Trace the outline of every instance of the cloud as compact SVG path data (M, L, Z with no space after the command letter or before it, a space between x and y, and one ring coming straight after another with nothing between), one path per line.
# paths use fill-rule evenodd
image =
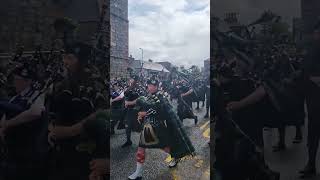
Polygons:
M129 53L133 55L136 59L141 59L141 50L138 48L144 48L144 60L151 59L155 61L169 61L176 65L183 65L188 67L194 64L195 65L203 66L203 61L209 57L210 53L210 11L209 0L142 0L129 0Z

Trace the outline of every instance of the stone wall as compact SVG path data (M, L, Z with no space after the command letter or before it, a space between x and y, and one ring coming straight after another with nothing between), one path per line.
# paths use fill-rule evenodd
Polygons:
M103 0L83 0L79 1L63 0L2 0L0 8L0 52L10 52L15 50L17 42L25 47L25 50L34 50L37 44L42 44L45 50L51 48L51 42L55 39L60 37L54 32L53 23L57 18L62 18L66 17L70 18L79 24L77 39L84 42L91 43L95 34L97 31L97 26L101 11ZM106 42L110 42L109 37L110 31L108 27L105 32L106 34ZM108 10L105 20L107 25L109 25L109 16L110 12Z
M128 0L110 0L110 11L111 35L110 40L111 38L111 49L110 54L111 52L110 61L110 76L113 77L125 76L127 72L128 64L129 64L128 59L129 30L128 15Z
M0 28L0 52L9 52L15 49L17 43L23 44L26 50L32 50L38 43L47 44L50 40L50 36L52 33L51 22L49 18L46 13L47 11L47 1L43 0L2 0L1 3L1 14L0 19L1 23Z

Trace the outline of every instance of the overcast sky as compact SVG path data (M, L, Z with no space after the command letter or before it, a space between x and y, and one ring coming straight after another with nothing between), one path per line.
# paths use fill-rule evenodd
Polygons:
M257 19L264 11L268 9L281 16L282 16L285 21L292 24L292 17L301 17L300 6L300 0L212 0L213 5L211 6L213 7L212 11L216 16L224 18L224 14L227 12L235 12L240 13L240 20L244 23L250 23Z
M141 50L138 48L144 48L144 60L151 59L155 61L169 61L178 66L183 65L186 67L193 65L203 66L203 60L208 59L210 54L210 0L129 0L129 53L133 55L134 58L141 59Z

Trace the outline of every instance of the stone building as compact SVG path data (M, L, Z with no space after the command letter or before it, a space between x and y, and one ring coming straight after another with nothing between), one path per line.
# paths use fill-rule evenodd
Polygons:
M79 1L67 0L1 0L0 17L1 22L0 29L0 52L11 52L15 50L18 43L24 46L25 50L34 50L38 44L42 44L43 49L51 49L51 43L55 40L61 38L55 31L53 25L54 21L58 18L70 18L78 24L77 35L76 39L88 43L94 43L93 40L96 34L98 25L102 11L106 11L104 19L104 27L103 31L104 35L104 41L108 47L109 46L110 38L109 5L108 0L83 0Z
M46 15L47 9L47 5L46 1L40 0L21 1L19 0L1 0L0 19L1 22L0 27L0 52L9 52L15 49L17 43L23 44L27 50L33 49L38 43L45 42L49 42L49 34L52 34L49 17Z
M128 9L128 0L110 0L110 10L111 32L111 49L110 54L111 52L110 59L110 77L117 77L124 76L127 74L127 70L129 63L128 52L129 36L129 32Z

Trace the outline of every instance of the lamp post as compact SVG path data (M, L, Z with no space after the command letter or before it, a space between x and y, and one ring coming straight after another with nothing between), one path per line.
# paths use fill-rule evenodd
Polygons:
M141 72L140 70L141 74L139 75L142 75L143 65L144 64L143 61L143 49L142 48L138 48L140 49L142 54L141 61Z
M138 48L141 50L142 54L142 59L141 59L143 62L143 49L142 48Z

